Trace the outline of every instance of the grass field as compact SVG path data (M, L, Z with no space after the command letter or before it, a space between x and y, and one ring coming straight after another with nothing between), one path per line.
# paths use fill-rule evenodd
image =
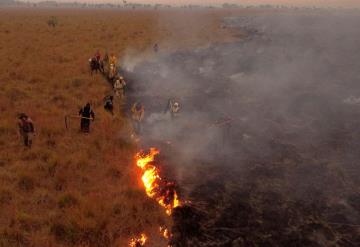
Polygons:
M234 38L232 32L221 28L220 19L226 13L222 11L195 12L175 11L65 10L8 8L0 10L0 168L0 247L21 246L126 246L130 237L144 231L149 234L157 233L158 227L169 220L164 211L153 201L147 198L139 181L138 172L133 164L133 157L138 148L129 139L130 128L122 114L114 118L102 109L102 98L109 92L110 87L101 75L91 76L88 67L88 60L98 48L102 52L115 53L120 59L127 54L151 57L154 43L159 43L160 51L205 46L212 42L230 41ZM77 120L71 120L69 129L65 130L64 119L65 114L75 114L88 101L92 103L96 116L90 136L79 133ZM37 133L33 147L30 151L24 148L17 133L16 118L19 112L26 112L34 120ZM57 18L59 24L54 29L46 24L52 15Z

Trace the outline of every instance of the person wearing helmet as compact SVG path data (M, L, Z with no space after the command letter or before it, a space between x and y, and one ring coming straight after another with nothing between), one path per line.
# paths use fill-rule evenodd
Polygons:
M124 92L126 84L126 83L123 77L121 75L115 82L113 86L114 91L114 95L117 97L122 98L124 96Z
M135 131L135 133L139 134L141 131L141 125L144 115L144 108L142 104L137 102L135 103L134 103L131 109L132 115L133 126Z
M115 56L113 52L109 58L109 62L110 66L111 64L115 66L116 66L117 60L116 56Z
M115 80L116 74L116 66L114 64L110 64L109 69L109 73L108 77L111 82L113 82Z
M170 110L171 118L173 119L177 117L178 117L180 109L180 105L177 101L170 99L169 101L168 108L169 112Z
M84 107L80 109L79 114L80 118L81 116L80 127L81 131L85 133L89 133L90 131L90 120L94 120L95 118L95 114L91 108L90 103L87 103Z
M32 144L33 137L35 132L35 130L33 122L25 113L21 113L20 115L19 113L18 121L19 133L23 140L24 145L27 147L31 148Z

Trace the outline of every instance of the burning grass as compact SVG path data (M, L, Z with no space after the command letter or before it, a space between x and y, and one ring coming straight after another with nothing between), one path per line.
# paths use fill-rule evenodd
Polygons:
M155 200L160 206L164 208L167 215L170 217L175 209L181 206L176 189L175 183L166 181L164 177L162 176L158 161L156 158L160 153L159 149L154 148L150 148L149 152L145 152L141 151L136 154L135 159L137 167L141 169L141 179L148 197ZM160 236L167 241L172 237L170 232L166 226L160 226L159 229ZM132 239L129 246L144 246L147 239L143 237L139 239Z
M358 145L359 135L358 74L359 54L354 52L353 40L360 37L356 24L360 16L344 15L335 16L319 13L313 15L275 16L238 19L239 27L247 28L250 35L245 41L195 51L180 51L135 67L133 74L137 81L134 97L141 97L152 113L144 127L148 143L157 142L167 146L169 164L178 170L177 174L183 197L194 203L175 208L172 213L173 224L170 244L177 247L192 246L359 246L359 170L356 165L360 157ZM167 121L160 117L168 92L172 92L182 103L185 109L175 121ZM151 184L155 183L158 173L150 165ZM158 168L158 162L151 157L146 161ZM232 126L221 125L217 119L224 119ZM334 33L345 38L338 42L334 40ZM211 130L203 128L208 123L215 122ZM306 56L302 57L304 49L310 51ZM170 140L171 145L165 144L165 140ZM312 21L310 27L303 24ZM329 23L338 28L329 28ZM228 115L233 121L227 121Z
M175 208L181 205L176 191L174 182L169 182L162 178L160 172L159 167L156 165L155 158L160 152L157 148L150 148L149 154L145 154L142 152L137 153L135 158L137 166L142 170L142 177L141 177L147 196L156 200L166 211L167 215L171 215L174 208Z
M143 232L140 236L141 237L133 238L131 239L129 245L131 247L140 247L145 245L148 238L147 237Z

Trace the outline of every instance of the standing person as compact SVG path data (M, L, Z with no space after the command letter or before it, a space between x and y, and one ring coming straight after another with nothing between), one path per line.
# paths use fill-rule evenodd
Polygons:
M170 108L171 118L174 119L177 117L178 117L180 109L180 104L178 102L170 100L170 106L169 106Z
M25 113L21 113L19 116L18 126L19 128L19 133L22 138L23 138L23 142L25 146L31 148L32 144L33 137L35 132L35 130L33 122Z
M116 68L117 60L116 56L114 54L113 52L110 56L109 61L110 66L111 64L115 66Z
M171 119L174 119L178 117L180 110L180 104L176 101L172 99L169 99L168 104L165 111L166 114L169 110L171 117Z
M85 133L89 133L90 131L90 120L93 120L93 122L95 118L95 114L91 108L90 103L88 103L79 111L79 115L81 118L80 124L81 130L81 131Z
M113 86L114 92L114 94L116 97L123 98L124 94L124 90L125 90L126 83L123 77L121 75L115 82Z
M117 59L115 55L113 54L115 53L111 53L110 57L109 58L108 69L109 67L108 76L109 80L112 82L114 82L115 77L117 74L117 68L116 63L117 65Z
M101 54L99 50L97 50L94 56L96 59L99 64L101 60Z
M103 61L106 63L110 62L109 61L109 56L107 51L106 50Z
M98 70L103 73L104 73L104 63L103 63L101 54L99 50L97 50L94 56L96 62L98 67Z
M153 48L153 49L156 54L159 50L159 47L157 43L156 42Z
M137 102L132 106L131 110L132 114L133 125L136 134L140 134L141 130L141 125L144 115L144 108L142 104Z
M113 115L113 96L109 95L110 96L106 96L104 99L104 109L108 111Z
M110 82L113 82L115 78L116 72L116 68L114 64L110 64L109 67L108 80L109 78Z

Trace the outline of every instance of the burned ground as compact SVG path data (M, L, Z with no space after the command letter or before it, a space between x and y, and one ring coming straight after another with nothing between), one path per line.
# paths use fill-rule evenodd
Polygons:
M359 180L360 170L357 164L360 157L359 140L360 107L358 99L360 93L359 52L360 33L355 24L360 18L356 13L314 11L306 13L231 17L224 20L224 26L239 28L247 37L242 41L189 51L181 51L169 54L162 53L154 60L139 64L127 73L132 82L130 101L140 100L144 103L147 113L147 119L144 131L144 145L157 144L161 146L181 189L183 199L192 202L174 211L173 246L358 246L360 242ZM176 98L181 104L181 117L172 121L164 112L168 98Z
M177 246L359 246L359 135L359 56L357 52L359 42L358 17L355 13L335 14L322 12L302 13L287 13L277 16L252 10L240 10L241 18L225 18L221 25L218 18L236 14L231 11L140 11L21 9L0 9L0 49L1 59L0 179L0 246L125 246L130 237L143 231L158 234L158 226L169 220L162 209L146 195L138 182L137 173L132 158L138 148L122 135L130 130L122 114L113 120L102 108L102 99L110 90L101 76L90 77L87 61L97 48L117 53L129 83L128 104L138 99L144 102L147 117L143 135L145 145L160 145L163 158L162 167L170 181L176 180L183 200L192 201L174 212L173 243ZM69 131L64 129L63 115L75 112L88 100L92 101L97 115L92 134L87 137L77 133L77 123L72 123ZM24 150L17 138L15 122L17 112L26 111L35 122L38 131L33 150ZM163 113L169 97L179 100L182 108L180 118L173 122ZM46 21L56 16L57 27L49 27ZM154 58L152 48L155 43L159 43L159 53ZM244 36L241 42L220 44ZM150 239L151 246L166 244Z

